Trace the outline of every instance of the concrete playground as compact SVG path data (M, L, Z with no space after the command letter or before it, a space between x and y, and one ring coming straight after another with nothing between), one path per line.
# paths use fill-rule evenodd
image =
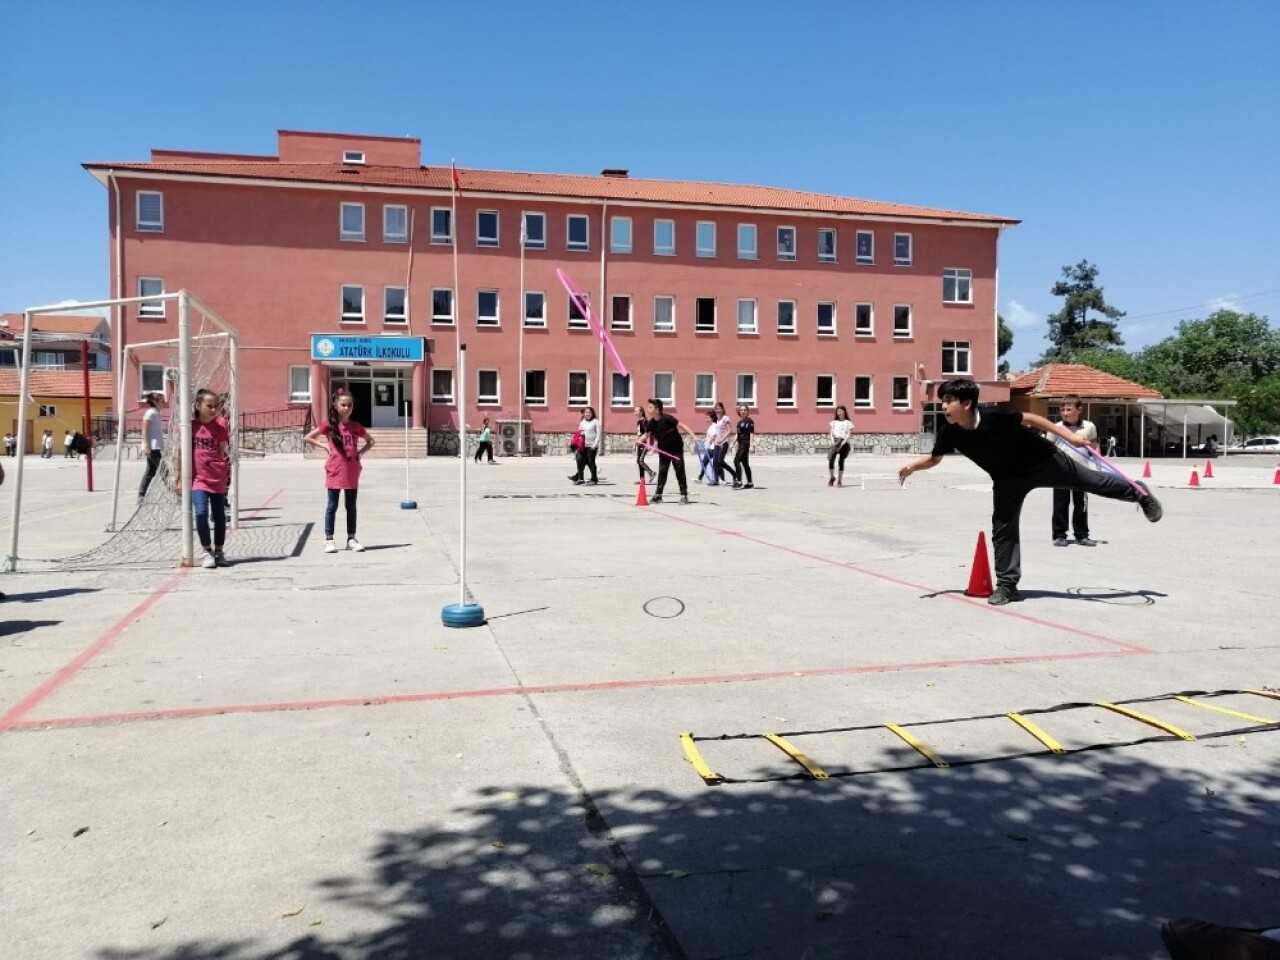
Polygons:
M852 458L845 489L827 488L824 461L758 457L754 491L691 484L692 503L635 507L634 464L624 456L602 458L600 486L571 486L568 459L507 460L469 470L468 584L489 620L477 629L445 629L440 609L459 600L458 461L415 462L409 486L420 509L403 511L404 464L369 461L360 493L360 553L323 554L321 463L294 456L247 461L241 466L242 527L228 539L231 568L181 570L147 555L69 571L45 562L101 544L110 494L85 492L83 462L27 460L18 571L0 581L0 953L14 960L398 958L874 958L1161 958L1160 921L1187 913L1231 924L1280 924L1280 698L1266 696L1280 686L1280 491L1271 460L1218 459L1214 478L1189 489L1190 462L1153 462L1165 520L1151 525L1133 505L1090 499L1093 547L1051 545L1049 492L1032 493L1023 512L1023 602L1000 608L963 596L977 536L992 510L986 475L957 457L899 487L891 475L907 458ZM14 472L0 491L0 535L7 548ZM127 507L142 466L126 466Z

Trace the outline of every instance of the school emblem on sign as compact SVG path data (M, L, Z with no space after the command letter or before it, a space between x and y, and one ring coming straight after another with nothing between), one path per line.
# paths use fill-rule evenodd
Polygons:
M334 353L335 345L331 339L327 338L320 338L316 344L316 352L323 357L329 357Z

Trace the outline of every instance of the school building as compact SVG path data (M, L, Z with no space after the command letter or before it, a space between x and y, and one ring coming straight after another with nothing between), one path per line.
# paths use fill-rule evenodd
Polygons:
M92 162L83 166L107 188L112 297L143 296L187 288L239 329L240 409L254 412L306 407L323 419L331 391L341 386L355 397L357 418L370 426L428 431L432 451L455 451L460 421L475 430L484 416L500 426L498 452L513 453L518 430L529 450L561 448L589 403L612 434L634 430L634 407L655 396L696 430L713 402L750 405L763 449L797 449L826 432L836 404L848 406L861 446L904 445L933 429L929 385L952 375L970 375L982 384L984 399L1008 400L1008 385L996 376L997 253L1000 234L1017 219L759 186L641 179L610 168L595 176L423 166L419 139L279 130L275 155L248 155L156 149L147 162ZM176 336L173 304L158 302L120 309L113 329L117 347ZM588 297L629 371L621 376L556 275L563 269ZM125 408L167 385L162 365L143 354L126 376ZM466 410L459 410L458 339L466 345Z

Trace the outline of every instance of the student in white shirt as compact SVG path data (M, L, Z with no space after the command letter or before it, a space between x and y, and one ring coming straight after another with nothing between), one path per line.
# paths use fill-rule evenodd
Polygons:
M848 416L846 407L841 405L836 408L835 417L830 423L830 448L828 454L829 486L843 486L842 480L846 460L850 451L850 439L854 425ZM838 475L837 471L837 457L838 459Z
M1067 536L1069 513L1074 513L1070 518L1075 541L1078 545L1091 547L1096 545L1096 541L1090 538L1087 493L1078 489L1054 488L1053 495L1052 530L1054 546L1064 547L1070 545ZM1070 395L1063 399L1061 406L1061 424L1082 438L1094 451L1098 451L1098 433L1093 423L1083 418L1083 408L1080 396Z
M162 418L157 406L157 394L151 393L144 398L148 408L144 415L142 430L144 448L147 452L147 467L139 488L138 497L140 503L145 496L150 484L160 465L164 440L164 431Z

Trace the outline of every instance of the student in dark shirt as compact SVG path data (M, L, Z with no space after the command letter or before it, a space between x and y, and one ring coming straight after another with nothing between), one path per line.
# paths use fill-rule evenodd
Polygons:
M694 437L693 432L671 415L663 413L663 401L651 398L648 402L648 441L656 446L659 453L658 476L655 495L650 502L662 502L662 494L670 467L674 464L675 473L680 495L680 503L689 504L688 491L683 454L684 448L681 433Z
M1079 448L1089 445L1083 437L1038 415L996 407L976 407L980 389L973 380L955 379L941 383L937 393L947 425L939 432L931 454L901 468L898 475L901 483L914 472L937 466L944 454L958 450L990 475L993 482L992 538L997 586L988 603L1000 605L1021 599L1016 586L1021 578L1019 528L1020 511L1026 495L1035 488L1079 489L1105 498L1136 502L1151 523L1161 519L1162 509L1156 497L1139 481L1131 484L1114 473L1092 469L1040 434L1050 433Z
M736 428L736 447L734 457L734 466L737 477L733 483L734 488L752 489L754 485L749 457L755 425L749 414L749 408L745 405L739 405L737 409L739 419Z

